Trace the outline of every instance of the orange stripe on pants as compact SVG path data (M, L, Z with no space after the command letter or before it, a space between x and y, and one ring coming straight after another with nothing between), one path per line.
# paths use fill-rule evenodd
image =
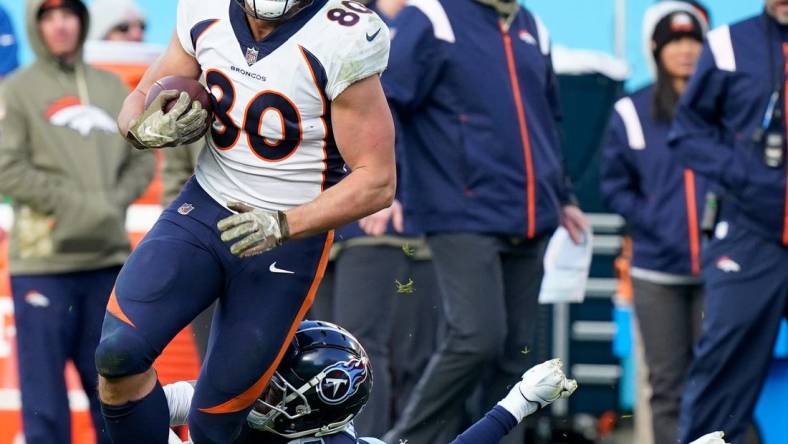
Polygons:
M245 409L252 405L264 390L279 365L307 311L311 306L320 283L324 275L334 237L334 231L327 233L321 257L313 280L311 284L306 298L295 317L275 359L271 365L257 382L241 394L217 406L199 409L201 412L212 414L234 413Z

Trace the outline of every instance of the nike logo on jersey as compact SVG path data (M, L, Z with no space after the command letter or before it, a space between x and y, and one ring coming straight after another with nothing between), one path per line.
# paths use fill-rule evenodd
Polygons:
M366 34L366 38L368 42L372 42L378 36L382 29L383 28L379 28L375 33L371 35L368 33Z
M276 267L276 262L274 262L269 266L269 271L273 273L284 274L296 274L292 271L290 271L282 269Z

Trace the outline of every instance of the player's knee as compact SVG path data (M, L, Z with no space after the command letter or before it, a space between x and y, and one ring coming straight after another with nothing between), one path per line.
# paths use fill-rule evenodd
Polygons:
M108 315L102 338L95 352L96 369L99 375L111 379L129 376L145 372L152 365L151 350L144 338L139 335L135 330L119 321L115 321L118 325L106 325L113 322Z

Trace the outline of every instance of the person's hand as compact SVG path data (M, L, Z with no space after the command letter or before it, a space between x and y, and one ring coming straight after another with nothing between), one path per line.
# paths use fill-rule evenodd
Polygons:
M502 400L498 404L514 416L519 424L525 417L561 398L568 398L577 388L577 382L572 379L568 379L561 369L562 363L560 359L554 359L533 367L524 373L521 380L512 388L507 396Z
M404 225L403 208L399 202L395 200L390 207L384 209L364 218L359 221L359 225L366 234L372 236L379 236L385 233L390 220L396 232L401 233L404 231Z
M692 442L691 444L731 444L726 442L724 438L724 432L718 431L703 436Z
M193 142L201 137L208 130L207 112L197 100L192 101L188 93L168 90L160 93L145 111L136 119L131 122L127 138L136 148L143 149L172 147ZM164 112L164 106L171 100L178 98L170 111Z
M233 244L230 249L232 254L242 257L248 257L261 254L280 246L289 236L289 230L285 214L280 211L270 211L256 208L241 202L228 202L228 208L239 213L221 220L217 224L223 242L228 242L241 238L241 240Z
M567 205L562 208L561 221L561 225L566 229L574 243L579 245L584 242L585 232L589 226L589 223L585 215L580 208L574 205Z

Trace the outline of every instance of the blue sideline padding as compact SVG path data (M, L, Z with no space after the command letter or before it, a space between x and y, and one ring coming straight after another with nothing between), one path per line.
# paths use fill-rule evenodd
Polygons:
M619 407L621 411L633 411L636 402L637 384L636 375L637 373L635 356L633 351L634 347L634 343L632 335L632 307L628 305L614 306L613 315L613 320L616 326L616 331L613 341L613 352L615 356L621 359L621 366L622 370L621 377L619 381Z

